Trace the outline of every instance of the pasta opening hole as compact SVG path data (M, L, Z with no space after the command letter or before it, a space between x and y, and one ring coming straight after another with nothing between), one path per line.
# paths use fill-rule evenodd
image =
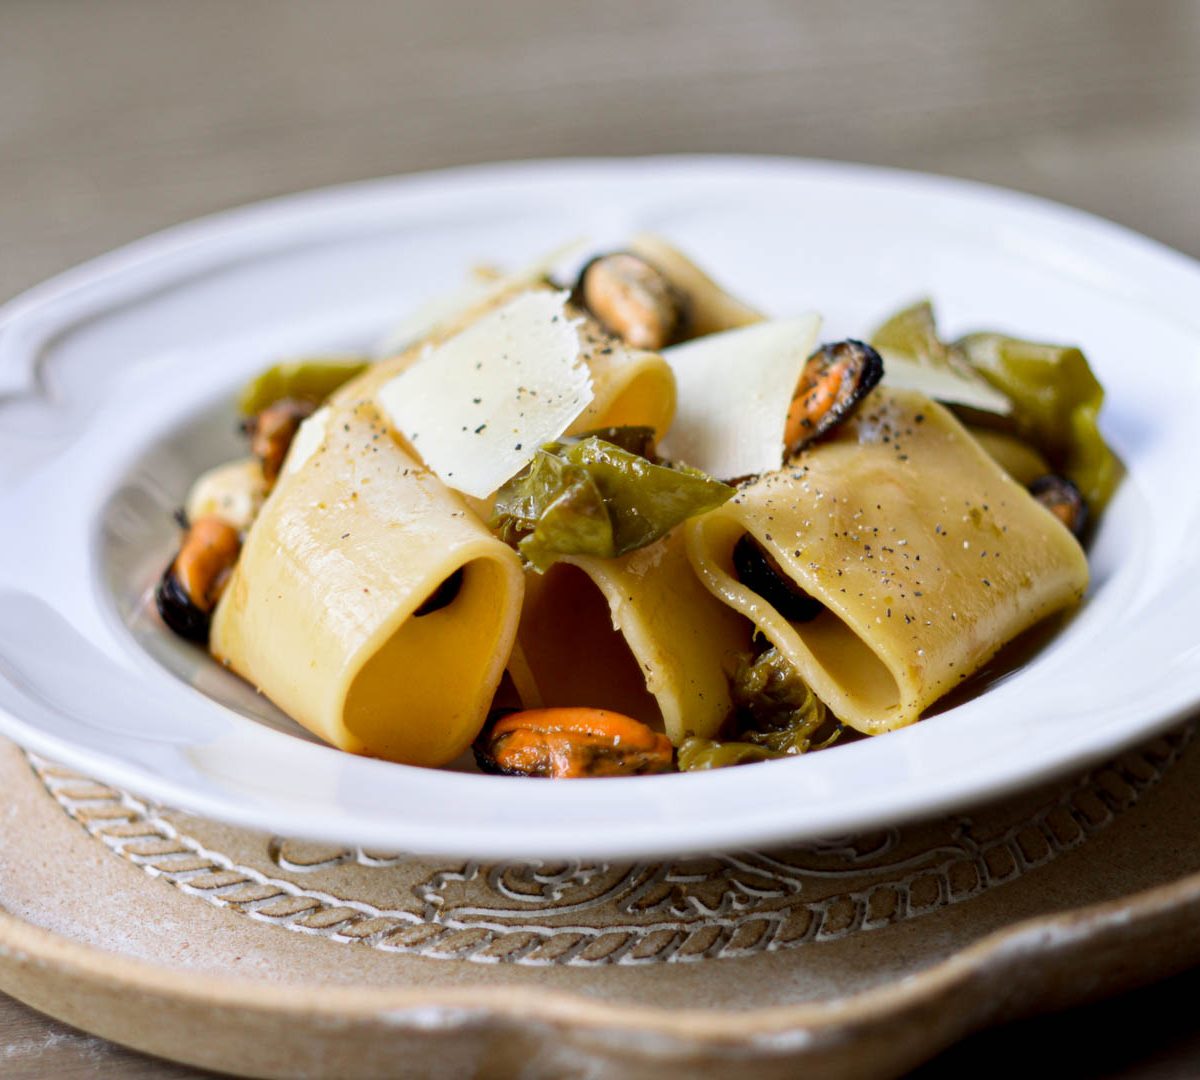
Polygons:
M531 686L526 689L526 698L535 692L541 701L525 701L527 707L585 706L610 709L640 720L660 731L663 727L660 709L654 696L646 689L645 678L622 633L614 628L608 602L599 588L583 570L566 563L557 563L541 576L529 575L518 637Z
M343 713L345 728L377 756L413 764L439 765L455 759L471 741L482 724L506 659L499 648L512 605L518 602L511 589L512 577L493 559L476 559L455 570L433 591L423 607L457 577L460 583L453 600L421 616L404 618L356 674L347 692Z
M453 603L461 590L463 578L463 570L461 566L440 583L426 600L413 612L413 617L418 618L426 616L444 608Z
M757 624L760 630L795 666L814 691L843 722L869 733L886 730L897 709L902 705L902 689L895 675L873 648L829 607L822 603L817 614L806 621L788 619L765 597L742 582L734 564L734 547L746 531L735 523L720 523L706 530L710 564L728 579L719 590L733 606ZM819 583L793 578L794 587L816 600L823 600ZM765 550L771 550L764 538L754 537ZM879 723L862 721L864 717L878 718ZM786 560L775 558L782 571Z
M902 703L901 690L892 672L862 638L833 612L826 608L812 622L788 624L796 638L803 644L829 680L845 696L854 700L862 715L883 719L893 714ZM817 692L837 712L834 702L824 695L814 676L810 681ZM794 655L794 651L784 648L785 652Z

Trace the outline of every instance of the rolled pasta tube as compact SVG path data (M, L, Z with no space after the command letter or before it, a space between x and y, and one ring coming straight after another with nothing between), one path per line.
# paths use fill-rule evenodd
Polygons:
M644 426L653 428L659 438L664 436L674 420L676 405L676 380L670 367L659 353L632 348L605 333L593 319L585 317L581 328L582 356L592 376L594 398L566 433L573 434L614 426Z
M516 553L492 536L461 499L399 446L371 406L364 404L349 409L323 408L301 426L277 484L247 536L238 564L215 612L210 643L212 653L316 735L341 749L404 763L435 766L450 762L467 748L483 724L515 637L525 583Z
M653 723L660 721L675 745L691 734L713 738L731 710L727 673L737 655L749 649L751 625L728 607L715 601L698 581L687 560L682 532L679 528L656 543L615 560L579 556L562 559L542 575L530 573L511 675L526 707L581 705L608 708Z
M864 401L856 415L781 471L761 477L743 487L730 503L687 525L688 553L702 581L714 594L745 615L787 658L840 719L863 733L876 734L911 723L933 702L974 672L1008 641L1045 617L1079 601L1087 587L1088 569L1084 553L1071 533L1001 469L945 408L914 392L880 388ZM824 606L810 622L791 622L736 577L733 548L747 532L768 552L785 576Z

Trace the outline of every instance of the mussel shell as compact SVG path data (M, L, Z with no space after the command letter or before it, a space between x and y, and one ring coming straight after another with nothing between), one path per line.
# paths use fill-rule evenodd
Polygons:
M275 402L247 422L244 429L251 439L251 450L262 464L263 476L269 485L275 482L295 436L301 425L315 410L316 406L309 400L293 398L284 398Z
M836 401L812 424L807 424L802 438L787 449L791 453L795 453L823 435L843 421L881 380L884 372L884 363L879 353L870 345L855 339L847 339L842 341L824 344L809 357L804 368L796 397L802 397L816 386L823 374L835 365L850 363L850 377L843 379L837 393Z
M1036 479L1030 484L1028 490L1035 499L1058 517L1078 538L1086 528L1089 516L1087 503L1078 487L1069 479L1057 474L1047 474Z
M785 618L793 622L807 622L816 618L824 608L821 603L794 583L778 567L769 554L748 532L738 540L733 551L733 562L738 581L760 596Z
M662 271L642 257L626 250L599 254L587 261L580 270L571 294L572 303L588 312L610 333L636 347L657 349L676 343L685 336L690 321L690 306L688 298ZM661 305L659 313L663 316L663 340L654 342L629 342L623 333L621 327L615 326L589 300L588 276L607 260L618 258L636 264L641 268L647 280L653 282Z
M204 611L195 605L175 575L173 561L162 576L155 590L155 603L163 622L177 635L185 639L205 646L209 639L211 623L211 613Z

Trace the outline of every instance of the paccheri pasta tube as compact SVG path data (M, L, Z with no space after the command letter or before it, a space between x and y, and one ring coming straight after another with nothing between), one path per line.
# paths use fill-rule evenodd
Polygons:
M726 505L687 525L689 556L707 588L755 623L842 721L870 735L915 722L925 708L972 673L1009 640L1041 619L1080 600L1088 582L1087 560L1075 537L990 458L947 409L914 392L880 388L837 430L775 472L748 482ZM734 549L747 533L788 581L811 598L813 609L789 620L737 576Z
M675 745L691 734L712 738L728 715L731 707L727 673L749 646L751 624L708 594L694 574L685 555L682 531L678 529L656 543L616 559L575 556L558 561L543 575L530 573L511 675L526 707L582 705L612 709L651 723L660 720Z
M464 503L399 445L368 402L346 407L329 406L310 417L298 432L274 490L248 533L238 564L214 614L210 643L212 653L315 734L338 748L409 764L442 765L465 751L483 724L515 636L525 586L517 554L493 536Z

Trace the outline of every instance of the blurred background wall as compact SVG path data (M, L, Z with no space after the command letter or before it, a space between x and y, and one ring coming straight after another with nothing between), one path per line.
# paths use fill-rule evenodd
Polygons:
M865 3L836 0L613 0L597 5L568 0L326 0L0 0L0 299L80 259L179 220L255 199L327 183L456 164L528 157L706 151L764 152L852 159L973 177L1044 194L1111 217L1200 256L1200 3L1195 0L923 0Z

